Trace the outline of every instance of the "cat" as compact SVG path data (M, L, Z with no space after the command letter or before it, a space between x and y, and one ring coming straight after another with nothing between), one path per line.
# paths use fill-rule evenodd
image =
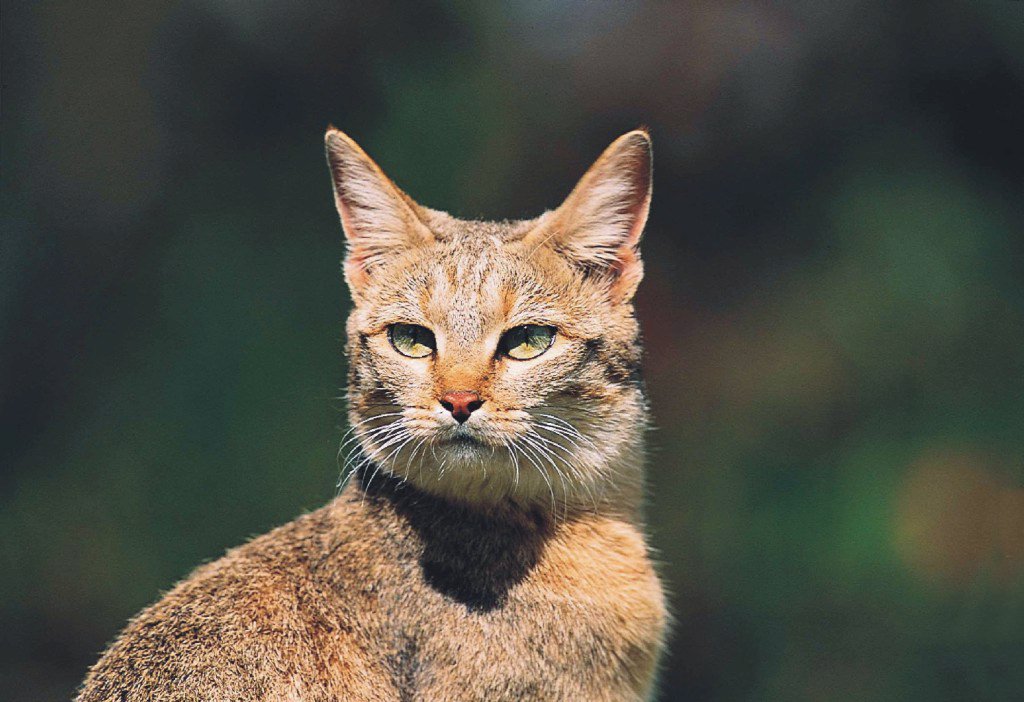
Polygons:
M638 249L651 200L651 141L645 130L632 131L613 141L558 208L530 221L467 222L419 205L396 186L351 138L331 127L325 137L334 198L348 244L343 271L354 303L347 325L350 454L347 484L333 502L205 564L133 619L89 672L78 693L79 702L154 700L448 701L453 700L579 700L588 702L650 699L668 622L665 598L645 542L642 514L643 437L648 413L639 373L641 350L633 298L644 271Z

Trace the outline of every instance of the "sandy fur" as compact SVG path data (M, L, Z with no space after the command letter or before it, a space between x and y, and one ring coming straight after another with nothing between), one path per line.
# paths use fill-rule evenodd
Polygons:
M336 203L348 241L344 272L356 304L348 322L350 436L343 448L348 484L336 500L205 565L132 620L89 673L78 700L396 700L642 700L650 697L667 624L664 596L648 554L641 517L643 437L648 415L639 375L641 351L632 298L643 272L637 248L650 202L650 141L644 132L632 132L613 142L561 207L534 220L502 223L460 221L412 202L349 138L333 129L326 137ZM495 350L503 332L522 323L556 327L555 343L530 362L502 358ZM391 348L386 328L397 322L427 326L436 335L436 353L413 360ZM452 389L478 392L484 404L461 426L437 400Z

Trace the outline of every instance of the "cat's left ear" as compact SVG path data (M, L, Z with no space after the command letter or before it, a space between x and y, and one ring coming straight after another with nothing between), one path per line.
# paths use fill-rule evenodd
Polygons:
M643 276L643 265L639 255L638 245L648 216L651 198L652 174L652 154L651 139L645 130L635 130L620 137L608 147L582 178L562 205L542 219L540 226L524 239L527 245L542 245L551 247L588 273L606 281L613 302L626 302L632 299Z

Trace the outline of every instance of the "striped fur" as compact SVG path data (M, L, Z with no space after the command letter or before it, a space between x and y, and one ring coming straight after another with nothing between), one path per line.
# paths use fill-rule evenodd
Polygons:
M345 440L351 479L336 500L203 566L134 618L87 675L78 702L215 701L391 702L523 701L636 702L650 697L668 620L661 587L648 556L639 512L645 403L639 378L640 348L631 298L642 273L637 247L650 197L649 139L643 132L628 133L609 148L561 208L530 221L509 223L465 222L419 206L392 184L354 142L332 129L326 142L337 204L349 244L344 270L356 303L348 323L351 437ZM556 327L555 343L536 360L514 361L495 354L497 339L506 328L528 322ZM437 337L437 354L421 360L402 356L391 347L385 330L396 322L427 325ZM461 428L437 401L451 389L476 390L485 402Z

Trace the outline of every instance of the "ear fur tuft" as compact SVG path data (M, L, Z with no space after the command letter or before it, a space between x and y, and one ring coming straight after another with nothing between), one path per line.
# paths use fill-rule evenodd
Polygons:
M582 178L563 204L545 220L544 225L528 235L525 240L551 247L574 264L608 281L610 293L617 302L631 299L642 277L642 265L637 248L649 213L652 179L651 138L643 128L623 134L607 148Z
M345 264L345 274L353 293L366 284L372 271L389 257L402 250L428 242L433 238L417 212L418 206L391 182L375 162L349 136L330 126L325 135L326 156L331 173L335 202L348 243Z

